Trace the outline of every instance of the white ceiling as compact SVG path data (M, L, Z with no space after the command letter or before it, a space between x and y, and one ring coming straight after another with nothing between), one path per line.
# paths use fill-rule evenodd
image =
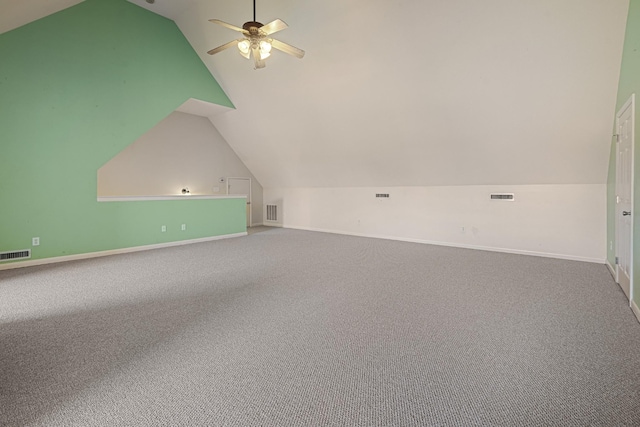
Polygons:
M231 49L211 57L204 52L239 36L235 32L208 22L213 17L239 26L253 17L251 0L156 0L152 6L141 0L129 1L174 20L237 108L210 119L264 187L401 186L426 185L606 183L606 178L628 0L369 0L257 0L257 17L263 24L279 17L291 26L275 37L307 51L302 61L277 51L267 60L267 68L254 71L251 63ZM55 2L0 0L1 11L5 4L49 4Z
M145 0L128 0L128 1L155 13L175 21L180 17L183 12L193 6L198 0L155 0L151 5Z
M76 5L84 0L0 0L0 34L64 9Z

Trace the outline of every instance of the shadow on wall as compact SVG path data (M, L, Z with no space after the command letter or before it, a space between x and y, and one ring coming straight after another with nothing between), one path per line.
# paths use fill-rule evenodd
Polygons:
M244 177L251 178L252 188L252 215L254 219L262 218L262 187L220 134L207 117L175 111L168 116L101 167L97 174L97 197L122 196L157 196L182 195L182 190L188 187L190 195L227 195L226 177Z

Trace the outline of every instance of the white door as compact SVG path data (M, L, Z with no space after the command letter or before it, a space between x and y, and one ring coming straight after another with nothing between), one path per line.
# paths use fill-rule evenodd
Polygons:
M247 227L251 227L252 220L251 217L251 178L227 178L227 193L235 195L245 195L247 203L246 206L246 215Z
M634 125L635 95L632 96L616 115L617 137L616 188L616 217L615 221L616 231L616 256L617 260L616 271L617 280L627 297L631 299L631 287L633 251L633 217L632 213L633 199L633 159Z

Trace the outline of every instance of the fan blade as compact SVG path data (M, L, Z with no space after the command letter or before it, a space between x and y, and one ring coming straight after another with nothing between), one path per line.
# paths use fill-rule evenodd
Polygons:
M237 39L239 40L234 40L215 48L207 52L209 55L213 55L224 50L234 46L240 41L245 40L243 39Z
M271 43L272 47L291 55L301 59L305 56L305 51L298 48L277 40L273 39Z
M254 47L253 49L252 47L252 53L254 60L255 68L257 69L264 68L266 64L265 64L264 60L261 59L260 52L258 47Z
M259 30L267 35L269 35L285 29L289 26L283 21L279 19L275 20L262 26Z
M232 30L240 32L244 34L247 32L243 29L239 27L232 25L220 20L216 19L210 19L209 22L215 23L223 26Z

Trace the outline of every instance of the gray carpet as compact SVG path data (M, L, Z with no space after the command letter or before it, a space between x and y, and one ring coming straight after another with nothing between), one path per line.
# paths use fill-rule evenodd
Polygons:
M603 265L281 229L269 229L246 237L103 258L0 272L0 425L13 426L451 426L640 425L640 328L622 293Z

